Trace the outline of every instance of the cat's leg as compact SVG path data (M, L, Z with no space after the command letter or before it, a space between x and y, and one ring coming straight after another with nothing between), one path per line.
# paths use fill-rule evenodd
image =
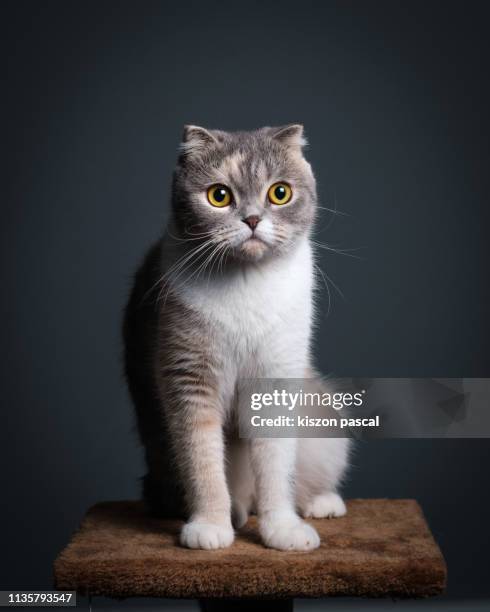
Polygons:
M224 447L221 416L215 408L201 405L198 409L182 418L181 425L186 431L187 445L182 449L185 468L185 486L190 514L189 520L183 528L181 534L181 543L185 546L192 548L214 549L230 546L235 538L231 522L231 503L226 480L224 464Z
M251 452L252 464L256 485L257 507L260 534L266 546L281 550L297 550L306 551L319 547L320 539L315 529L300 519L295 510L294 493L291 482L295 464L296 439L290 439L251 439Z
M180 539L182 545L191 548L214 549L230 546L235 538L231 522L231 502L226 480L224 453L223 418L217 395L213 392L190 393L183 390L180 395L168 400L166 412L173 443L175 457L185 495L189 515L189 519L182 529Z
M298 441L298 446L295 481L296 504L301 515L306 518L329 518L343 516L346 512L346 506L337 490L346 469L348 460L349 440L345 438L303 438Z
M230 546L235 538L231 520L231 502L225 475L224 426L229 405L232 384L228 382L231 378L219 357L222 353L208 327L173 296L168 296L165 307L160 316L158 332L158 346L155 376L161 408L161 416L165 421L175 469L174 478L178 479L185 498L188 520L182 529L180 539L182 545L192 548L215 549Z

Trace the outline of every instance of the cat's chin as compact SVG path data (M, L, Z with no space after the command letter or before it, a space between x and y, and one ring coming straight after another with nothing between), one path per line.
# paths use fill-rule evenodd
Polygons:
M260 239L254 238L249 238L240 245L237 250L237 255L242 259L249 261L258 261L264 257L268 253L270 249L268 245Z

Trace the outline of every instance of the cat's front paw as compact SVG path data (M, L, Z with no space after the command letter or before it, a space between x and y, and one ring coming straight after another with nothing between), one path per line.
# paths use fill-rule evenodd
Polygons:
M347 511L345 504L340 495L334 492L329 492L322 495L315 496L301 508L301 515L305 518L327 518L340 517L345 515Z
M260 521L260 531L264 544L268 547L284 551L308 551L317 548L320 544L320 539L318 534L314 528L296 516L284 517L279 517L275 518L272 516Z
M208 550L229 547L232 543L234 539L234 533L231 526L195 521L191 521L183 526L180 537L181 544L186 547L196 549L204 549Z

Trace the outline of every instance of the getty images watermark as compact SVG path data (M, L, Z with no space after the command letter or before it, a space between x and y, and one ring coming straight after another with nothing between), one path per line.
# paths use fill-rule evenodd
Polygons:
M238 394L239 410L239 433L242 438L267 437L343 437L365 438L490 437L490 379L432 379L383 378L367 379L330 378L325 380L313 379L248 379L240 381Z
M372 417L358 417L338 416L334 413L342 411L346 413L345 408L362 407L365 394L365 390L354 392L305 391L301 388L297 391L291 391L283 388L275 389L271 392L256 392L251 394L250 406L252 411L260 411L266 408L278 408L289 413L296 411L294 415L281 413L274 416L264 416L257 414L251 416L250 421L251 427L319 427L338 428L342 429L352 427L379 427L379 415ZM317 412L319 408L323 413L319 416L312 416L305 414L304 410L309 408Z

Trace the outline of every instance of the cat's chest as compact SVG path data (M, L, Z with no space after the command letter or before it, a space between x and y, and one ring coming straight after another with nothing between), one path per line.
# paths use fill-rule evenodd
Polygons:
M311 255L308 244L292 257L266 266L241 270L232 276L218 276L210 280L184 288L181 296L188 305L198 310L205 320L216 329L217 334L222 335L236 346L245 345L250 349L262 340L272 341L275 336L297 335L299 333L307 334L311 323L311 309L313 277Z

